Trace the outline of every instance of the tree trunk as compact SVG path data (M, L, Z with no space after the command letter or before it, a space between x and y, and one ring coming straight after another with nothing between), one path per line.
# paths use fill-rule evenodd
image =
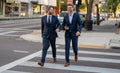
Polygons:
M93 21L91 20L91 16L93 3L94 0L84 0L86 1L87 10L86 19L85 17L85 22L84 26L85 24L85 29L88 30L92 30L93 26L92 28Z
M87 10L86 20L91 20L91 16L93 3L94 0L86 0Z

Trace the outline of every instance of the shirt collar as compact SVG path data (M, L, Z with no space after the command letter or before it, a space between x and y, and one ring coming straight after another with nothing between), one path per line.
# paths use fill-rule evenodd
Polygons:
M48 15L47 13L47 17L51 16L50 17L53 15Z
M71 16L75 15L74 14L74 12L73 12ZM68 15L70 16L69 13Z

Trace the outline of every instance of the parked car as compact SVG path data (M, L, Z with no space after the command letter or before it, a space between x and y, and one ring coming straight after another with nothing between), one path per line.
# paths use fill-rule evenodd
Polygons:
M61 24L62 24L65 14L66 16L67 11L65 11L61 12L58 16L58 18ZM79 15L83 24L84 27L85 15L86 14L83 14L79 13ZM61 29L64 29L62 26Z
M97 22L97 16L96 15L92 15L91 20L93 20L93 23L96 24ZM104 19L105 21L105 16L104 18L101 14L100 16L99 20L100 18L99 22L103 21Z
M69 12L66 11L62 11L58 16L59 22L62 23L65 15Z

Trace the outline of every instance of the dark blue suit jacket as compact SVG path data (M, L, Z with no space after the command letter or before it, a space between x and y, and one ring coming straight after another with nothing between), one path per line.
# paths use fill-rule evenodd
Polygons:
M71 33L71 36L76 36L76 32L78 31L81 32L82 30L82 23L80 17L78 13L74 13L73 16L73 18L71 23L70 25L69 19L69 15L67 13L64 18L62 26L63 25L64 26L68 26L69 28L69 30L66 30L65 35L66 36L70 36Z
M41 21L42 23L41 27L42 37L49 38L47 37L51 37L56 38L58 36L56 32L54 31L58 28L60 28L60 24L58 18L56 16L52 15L52 18L51 23L52 24L48 25L47 20L47 15L43 17L42 17Z

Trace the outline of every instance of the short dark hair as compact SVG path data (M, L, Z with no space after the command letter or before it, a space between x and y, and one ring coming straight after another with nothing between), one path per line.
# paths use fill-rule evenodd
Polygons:
M67 6L70 6L74 7L74 5L72 4L67 4Z

